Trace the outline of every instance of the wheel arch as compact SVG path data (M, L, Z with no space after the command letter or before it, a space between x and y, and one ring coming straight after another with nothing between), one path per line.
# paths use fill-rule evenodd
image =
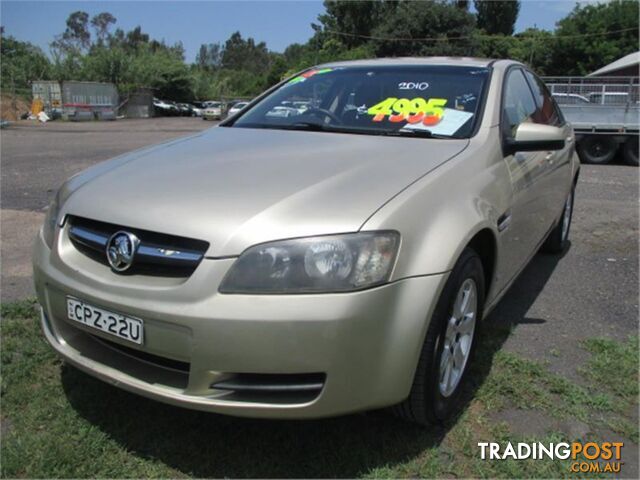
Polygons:
M485 281L484 289L485 293L485 300L489 298L489 293L492 287L496 269L497 251L498 247L497 243L497 239L494 232L489 227L484 227L475 233L465 246L473 250L480 258L483 268L483 273Z

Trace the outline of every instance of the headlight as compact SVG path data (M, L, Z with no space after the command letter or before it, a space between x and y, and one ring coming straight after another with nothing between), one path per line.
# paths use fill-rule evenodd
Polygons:
M43 235L45 242L51 250L53 246L54 239L58 216L60 211L60 198L59 200L60 193L58 192L53 200L50 205L46 213L43 228Z
M246 250L233 265L225 277L219 289L221 293L319 293L351 291L378 285L387 281L391 272L399 245L399 233L386 232L367 232L279 241L257 245Z

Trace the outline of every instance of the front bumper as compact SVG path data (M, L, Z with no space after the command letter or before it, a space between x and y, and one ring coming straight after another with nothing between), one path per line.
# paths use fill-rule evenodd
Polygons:
M423 340L433 308L447 274L404 279L381 287L355 293L311 295L226 295L217 293L218 284L235 259L204 260L189 278L178 281L149 277L116 275L104 266L82 255L69 244L64 231L58 236L56 249L50 251L39 234L34 251L34 276L37 295L42 308L42 324L46 338L59 354L76 367L119 387L161 401L189 408L241 416L280 418L309 418L330 416L387 406L402 401L409 393ZM314 397L270 395L241 396L211 385L239 374L322 374L323 384ZM94 305L142 319L145 323L145 345L136 346L67 319L66 300L68 294ZM178 369L114 348L122 345L142 355L174 362L187 367Z

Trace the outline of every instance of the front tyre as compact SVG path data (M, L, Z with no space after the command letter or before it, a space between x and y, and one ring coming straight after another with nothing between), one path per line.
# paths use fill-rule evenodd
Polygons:
M439 299L428 329L416 370L411 391L408 398L394 408L395 413L404 419L424 425L444 422L456 414L460 408L461 394L475 346L483 309L485 296L484 274L481 261L474 250L466 248L452 270Z
M542 247L542 252L555 254L562 253L566 248L568 244L568 240L572 217L574 203L575 189L573 185L566 199L560 219L545 241Z

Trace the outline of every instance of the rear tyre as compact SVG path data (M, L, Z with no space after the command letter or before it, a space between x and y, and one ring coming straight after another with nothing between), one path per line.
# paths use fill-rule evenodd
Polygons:
M610 162L613 158L617 150L618 146L614 139L605 135L592 135L584 138L579 142L577 148L580 159L582 162L590 164L604 164Z
M629 137L625 143L623 149L623 154L625 162L630 165L635 166L639 166L639 143L637 137Z
M565 202L561 216L558 222L545 241L541 249L545 253L559 254L565 250L568 244L568 240L572 217L574 202L575 187L572 187L570 192Z
M474 351L483 309L485 290L483 268L479 257L473 249L466 248L451 272L436 306L426 336L416 370L411 391L407 399L392 409L396 415L406 420L423 425L442 423L454 416L461 408L461 394Z

